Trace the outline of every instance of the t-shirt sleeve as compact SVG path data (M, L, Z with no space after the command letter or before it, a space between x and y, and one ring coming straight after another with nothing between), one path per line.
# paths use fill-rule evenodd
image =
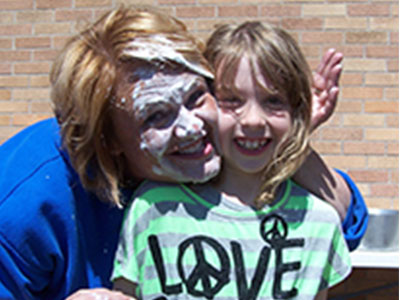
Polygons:
M351 272L351 261L349 251L344 239L342 232L339 226L336 226L333 232L333 237L332 237L328 255L328 260L325 266L323 273L323 278L324 286L320 289L329 288L344 280Z
M119 240L114 262L114 266L111 279L113 281L118 278L122 277L134 283L139 283L139 272L138 257L140 249L139 248L137 236L139 230L137 225L138 213L140 204L135 199L130 206L126 208Z
M368 210L362 195L356 185L350 177L349 175L340 170L336 170L343 178L345 180L351 191L352 196L350 204L345 218L342 223L342 227L343 233L350 251L355 250L359 246L360 242L366 231L369 219Z

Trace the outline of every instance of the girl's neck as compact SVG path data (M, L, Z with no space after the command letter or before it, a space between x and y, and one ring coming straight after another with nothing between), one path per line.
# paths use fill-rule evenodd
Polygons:
M230 169L229 166L224 166L217 179L213 184L214 188L221 192L225 197L234 202L239 203L246 204L244 205L254 206L254 200L258 194L261 185L262 179L262 173L249 174L236 169Z

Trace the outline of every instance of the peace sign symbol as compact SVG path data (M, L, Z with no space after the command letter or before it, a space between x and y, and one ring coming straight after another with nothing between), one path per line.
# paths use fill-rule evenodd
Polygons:
M178 271L182 281L186 286L189 294L196 296L203 296L211 300L222 288L229 281L230 265L228 256L223 247L218 242L211 238L204 236L196 236L186 240L179 246L178 263ZM196 264L189 274L186 274L185 270L184 255L188 249L193 247ZM204 250L206 243L208 248L212 248L217 255L220 263L219 269L215 267L206 261ZM214 283L212 285L212 278Z
M260 233L263 239L269 244L273 246L275 243L286 239L288 232L288 227L286 221L280 216L276 214L272 214L265 217L262 221L260 227Z

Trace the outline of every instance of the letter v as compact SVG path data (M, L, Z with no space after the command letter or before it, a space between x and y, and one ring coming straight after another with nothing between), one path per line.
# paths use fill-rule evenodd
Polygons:
M244 265L242 250L240 244L236 242L231 242L231 246L235 265L235 270L239 300L256 300L262 283L264 279L268 265L270 256L271 249L267 247L264 247L261 252L258 261L257 266L252 278L250 288L247 287L246 269Z

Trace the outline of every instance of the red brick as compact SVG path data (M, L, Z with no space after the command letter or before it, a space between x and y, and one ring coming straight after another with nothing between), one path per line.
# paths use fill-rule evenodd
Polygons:
M386 122L388 127L399 127L399 117L396 113L395 115L386 115Z
M287 4L283 5L277 4L279 5L263 5L260 7L261 11L261 16L280 17L296 17L296 16L300 17L301 15L301 6L299 5L295 5Z
M391 155L398 155L399 153L399 144L398 142L396 143L388 143L387 148L387 153Z
M26 11L18 12L16 16L18 24L19 23L40 23L49 22L53 21L53 12L51 11L43 11L34 10L30 11Z
M242 5L240 6L219 6L218 9L218 16L223 17L256 17L258 14L258 7L254 5Z
M397 101L369 101L365 102L365 112L368 113L398 113L398 105L399 105Z
M34 50L33 53L33 59L36 61L53 61L56 57L59 52L58 50Z
M360 154L364 155L373 154L384 154L385 152L385 143L381 142L355 142L349 141L351 142L345 142L343 145L343 152L346 154Z
M399 51L399 47L397 46L387 46L389 45L381 46L371 45L367 45L366 49L366 53L367 57L371 57L386 58L390 57L391 58L398 58Z
M343 53L344 57L363 57L364 55L364 48L363 46L355 45L335 45L334 48L339 52ZM328 49L333 48L330 46L328 47L324 47L324 54Z
M375 31L367 31L365 32L347 32L346 35L346 43L358 43L365 44L382 43L382 44L387 42L388 40L387 33L383 32Z
M10 100L11 98L11 90L7 89L0 89L0 100Z
M36 101L31 103L31 107L30 108L32 113L52 113L52 109L51 105L49 101Z
M387 63L387 70L391 72L398 72L399 70L399 60L397 59L395 60L388 60Z
M0 39L0 49L11 49L12 47L12 39L7 38L5 39L1 38L3 39Z
M18 87L23 87L28 85L29 83L29 77L25 76L0 76L0 87L13 87L11 88Z
M390 14L390 4L380 4L375 3L371 4L348 4L347 7L347 11L349 16L368 16L366 17L375 16L389 16Z
M111 6L113 1L111 0L75 0L75 6L78 7L98 7Z
M196 0L158 0L158 4L161 5L167 4L170 5L189 4L195 4L196 2ZM203 4L205 3L201 2L199 3ZM207 2L206 4L208 4ZM216 2L215 4L217 4Z
M40 75L36 76L32 76L31 79L30 83L32 87L48 87L50 86L49 75Z
M46 62L27 62L25 63L16 63L14 67L15 73L18 74L36 74L45 73L47 74L50 70L50 64Z
M19 112L28 112L28 110L29 106L27 102L5 101L0 101L0 112L6 112L10 113Z
M331 140L341 140L339 141L348 140L362 140L363 136L363 130L360 128L321 128L321 135L322 135L324 139Z
M301 17L299 18L284 18L282 21L282 27L288 30L315 30L322 29L323 25L323 19L321 18L307 18ZM316 31L318 32L313 32L306 36L309 40L314 41L314 37L318 40L322 38L320 36L322 32ZM336 36L331 33L323 32L323 34L327 34L331 36Z
M348 86L361 85L363 82L363 75L359 73L345 73L341 75L340 84L340 86Z
M387 182L389 179L389 175L387 171L367 170L363 170L359 171L353 170L354 171L349 171L349 175L357 182Z
M176 10L176 16L179 18L203 18L207 17L208 18L215 17L215 8L213 7L193 7L189 6L191 7L177 7Z
M341 95L343 98L350 99L382 99L383 97L383 88L379 87L343 87L341 90Z
M12 123L13 125L22 126L27 126L32 124L50 117L50 115L48 114L17 114L13 115Z
M16 38L16 42L15 40L16 46L18 48L47 48L51 46L51 41L49 37L32 37L28 38Z
M25 9L29 9L33 8L33 0L1 0L0 3L0 10L12 10Z
M360 101L348 101L340 100L338 104L337 103L336 111L339 112L349 112L354 113L361 112L362 110L362 102Z
M0 36L11 36L26 35L30 35L32 32L32 25L30 24L20 24L6 25L0 24Z
M36 0L36 4L37 8L42 9L50 9L59 8L72 7L72 0Z
M10 63L0 63L0 74L11 74L11 67L12 67Z
M56 11L55 15L55 19L57 22L64 21L76 21L83 20L88 21L92 19L92 12L89 10L75 10L71 9L73 10L60 10Z
M304 32L302 35L302 40L301 38L302 43L329 44L335 44L342 43L343 39L343 34L339 32Z
M14 61L26 61L30 59L30 51L20 50L22 51L0 51L0 61L4 62L7 61L13 62Z
M13 93L13 98L16 100L28 100L26 101L33 100L42 100L49 99L50 95L49 90L48 88L29 88L28 90L26 89L15 89Z
M398 185L386 184L373 184L375 185L371 185L371 194L372 196L389 197L394 197L398 195Z

